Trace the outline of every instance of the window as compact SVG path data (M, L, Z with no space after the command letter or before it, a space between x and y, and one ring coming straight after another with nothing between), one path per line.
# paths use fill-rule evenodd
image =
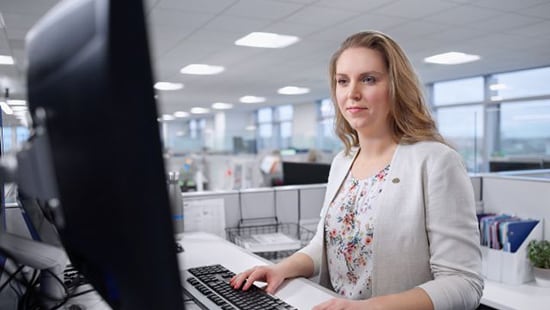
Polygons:
M293 128L292 123L293 119L294 109L292 105L281 105L283 106L269 107L257 110L257 120L258 124L257 129L257 133L258 137L257 142L257 146L258 150L268 149L268 150L289 148L292 147L292 142Z
M479 76L470 78L441 82L433 83L433 106L440 133L462 156L468 170L472 172L478 172L482 170L484 154L482 150L484 133L483 132L483 110L484 92L485 86L484 77ZM469 103L479 103L474 105Z
M2 130L2 143L3 141L2 148L2 152L5 153L10 152L12 149L13 148L12 143L12 128L10 127L3 127Z
M320 101L318 106L319 108L319 118L317 132L317 148L321 150L330 151L337 151L343 147L342 143L336 135L334 131L334 125L335 115L334 106L331 99L327 98Z
M13 152L17 150L23 142L25 142L29 137L29 129L23 126L10 126L2 128L2 150L4 153Z
M483 106L481 105L468 106L448 107L437 110L436 116L439 130L442 135L462 156L467 167L468 171L477 172L481 171L483 160Z
M435 106L446 105L460 103L479 102L484 100L484 82L483 77L473 77L475 78L470 78L450 81L434 83L433 88L433 102Z
M550 95L550 89L549 85L550 75L550 67L542 68L498 74L491 76L490 81L491 100L496 101L504 99L518 98L534 96Z
M277 118L279 122L279 136L278 147L282 149L286 148L290 148L292 143L292 131L293 109L293 105L285 105L283 106L279 106L276 108L277 114Z
M500 128L500 148L495 151L495 155L508 156L539 157L550 156L550 100L543 100L539 101L534 101L507 103L501 104L500 113L501 117Z
M273 112L271 107L267 108L262 108L257 111L258 129L258 135L257 144L258 150L261 150L270 148L274 148L273 143Z

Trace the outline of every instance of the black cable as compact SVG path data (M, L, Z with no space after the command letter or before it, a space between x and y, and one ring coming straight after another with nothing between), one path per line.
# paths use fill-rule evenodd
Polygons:
M95 289L91 288L93 289L91 289L77 293L73 294L69 297L69 299L84 295L92 292L95 292Z
M40 308L39 301L39 295L38 297L36 293L36 288L39 284L39 276L40 272L39 271L35 269L32 274L30 282L24 295L23 294L24 300L23 298L22 302L25 306L25 309L38 309Z
M9 276L8 278L0 288L0 292L13 280L18 273L22 271L22 269L26 266L22 265L12 274L11 275L8 271L4 270L2 271L8 274Z

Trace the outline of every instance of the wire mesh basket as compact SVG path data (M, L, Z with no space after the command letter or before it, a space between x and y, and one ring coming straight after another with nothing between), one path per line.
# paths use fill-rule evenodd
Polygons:
M274 224L252 225L242 225L238 227L226 228L226 235L228 240L260 256L272 261L276 261L289 256L306 245L313 237L313 232L295 223L272 223Z

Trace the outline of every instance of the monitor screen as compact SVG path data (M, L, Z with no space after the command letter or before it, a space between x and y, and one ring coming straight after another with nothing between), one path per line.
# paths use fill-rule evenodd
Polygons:
M182 291L163 162L143 5L142 1L98 0L63 1L42 18L27 35L27 84L29 108L33 121L34 132L42 137L43 145L39 145L38 167L47 167L52 174L35 177L36 181L55 194L44 205L49 209L63 245L73 265L80 271L111 306L118 309L183 309Z
M283 179L283 185L291 185L314 184L322 184L327 183L330 168L330 164L320 163L298 162L282 161Z

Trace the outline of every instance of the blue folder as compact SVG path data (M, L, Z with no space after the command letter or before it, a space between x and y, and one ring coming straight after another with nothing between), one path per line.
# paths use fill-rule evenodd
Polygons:
M538 221L536 220L520 220L522 221L511 222L507 223L507 233L508 249L512 252L516 252L535 226L537 225Z

